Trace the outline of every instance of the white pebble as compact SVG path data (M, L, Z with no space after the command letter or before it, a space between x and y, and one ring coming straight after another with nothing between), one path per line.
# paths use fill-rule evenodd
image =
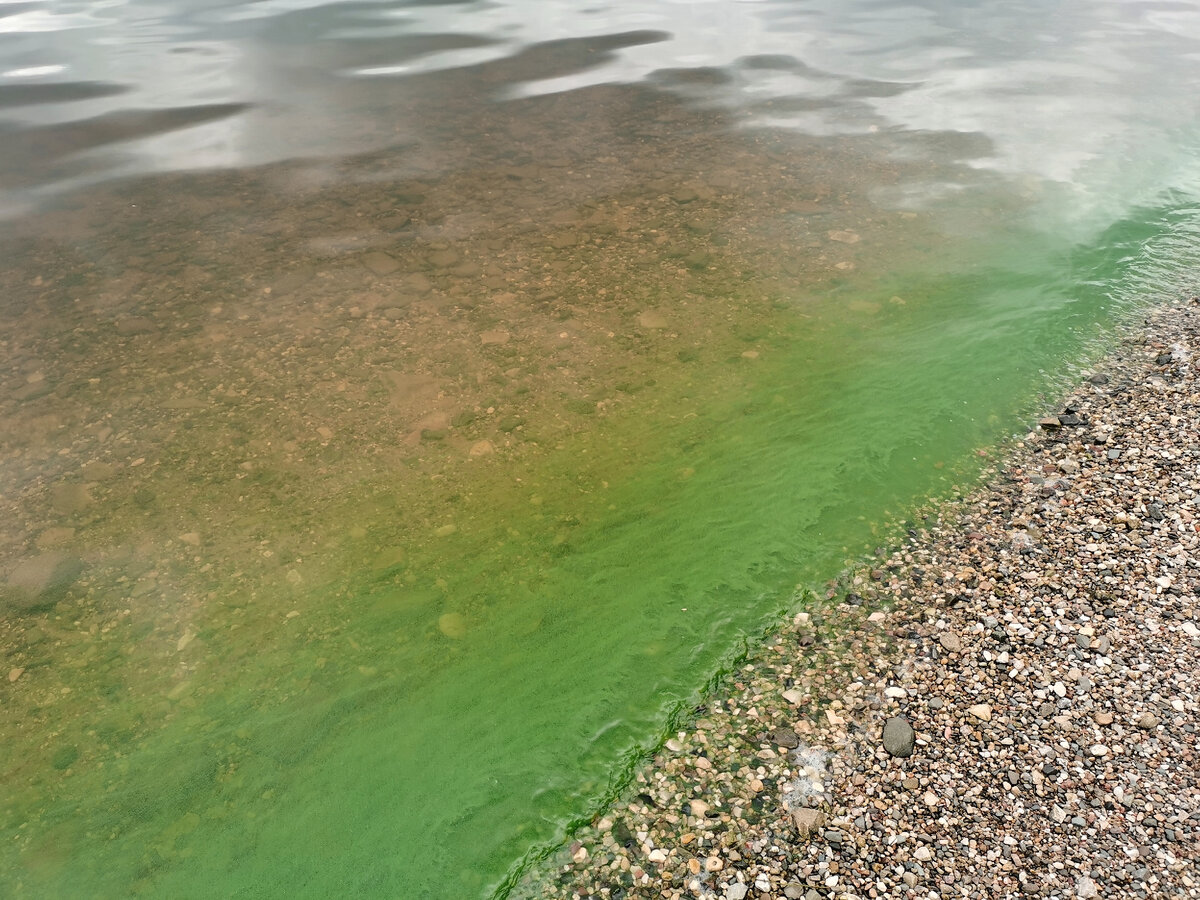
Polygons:
M978 704L970 707L969 711L971 715L980 720L986 722L990 721L992 713L991 705L983 704Z

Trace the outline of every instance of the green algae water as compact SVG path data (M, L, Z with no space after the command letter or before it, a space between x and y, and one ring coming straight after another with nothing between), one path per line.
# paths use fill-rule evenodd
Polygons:
M0 780L0 891L10 897L502 897L530 864L603 806L635 764L755 634L897 530L914 506L967 486L989 446L1027 428L1042 393L1078 373L1136 307L1194 285L1200 251L1195 100L1183 72L1200 47L1196 4L976 7L874 3L658 3L16 4L0 21L0 507Z

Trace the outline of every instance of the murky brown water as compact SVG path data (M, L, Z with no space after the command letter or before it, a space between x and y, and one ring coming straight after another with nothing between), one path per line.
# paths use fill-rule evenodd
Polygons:
M361 535L328 533L331 522L371 518L370 506L383 504L392 542L425 546L455 524L445 510L466 502L477 473L534 464L569 436L604 431L608 422L685 419L751 378L754 361L799 317L819 331L830 294L882 240L911 267L926 264L944 240L916 213L874 208L862 194L918 168L875 162L852 145L763 133L731 134L720 114L698 112L654 91L596 87L585 97L546 97L506 108L454 172L436 179L388 178L387 171L404 168L405 148L341 162L339 179L322 181L301 164L240 172L165 176L93 190L7 229L3 289L8 320L4 547L17 558L31 545L57 556L67 547L98 552L168 538L176 552L133 567L163 570L151 583L220 565L220 576L261 574L305 557L310 572L327 556L392 551ZM864 322L886 310L880 301L861 300ZM637 466L633 445L609 464ZM146 578L117 565L110 577Z

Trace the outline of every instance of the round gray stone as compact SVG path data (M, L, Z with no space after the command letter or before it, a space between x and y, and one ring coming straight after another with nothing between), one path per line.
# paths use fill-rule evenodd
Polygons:
M883 729L882 742L885 749L892 757L906 758L912 755L915 744L915 734L909 721L903 716L895 716L887 719Z

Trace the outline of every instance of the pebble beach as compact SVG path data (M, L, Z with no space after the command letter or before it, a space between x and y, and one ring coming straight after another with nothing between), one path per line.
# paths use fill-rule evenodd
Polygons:
M1185 298L1150 313L985 474L985 485L961 501L915 517L905 539L838 583L766 639L640 771L620 802L574 834L569 845L518 895L541 898L722 898L726 900L858 900L862 898L1200 898L1200 604L1200 298Z

